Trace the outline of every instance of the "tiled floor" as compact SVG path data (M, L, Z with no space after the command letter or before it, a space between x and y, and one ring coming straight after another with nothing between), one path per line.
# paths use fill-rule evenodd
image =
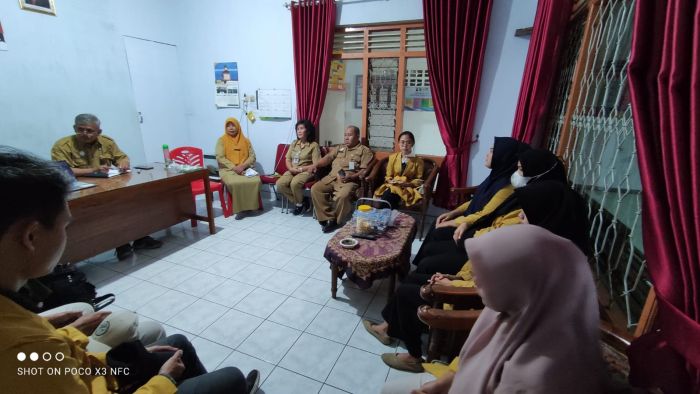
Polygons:
M161 249L139 252L131 260L118 262L112 253L101 254L80 266L97 286L99 295L109 292L117 294L116 302L107 310L125 309L137 312L141 318L161 321L169 334L182 333L192 340L205 366L211 370L226 366L236 366L246 373L253 367L261 371L261 389L266 394L323 393L378 393L387 378L394 378L403 373L388 368L379 357L381 353L395 351L396 347L382 345L362 329L361 318L381 320L380 312L386 301L386 284L384 280L367 290L360 290L351 283L339 283L338 299L330 298L330 270L322 255L330 234L323 234L315 219L280 213L279 208L268 208L264 213L241 220L217 217L217 234L210 236L204 223L194 230L187 221L155 235L166 243ZM417 239L413 245L414 254L420 244Z

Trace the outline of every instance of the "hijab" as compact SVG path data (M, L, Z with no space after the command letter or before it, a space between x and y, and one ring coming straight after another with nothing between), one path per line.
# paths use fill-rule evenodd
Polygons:
M532 149L519 154L518 158L521 164L523 172L523 176L533 178L529 182L537 182L547 180L555 180L567 184L568 182L564 165L558 157L547 149Z
M545 228L553 233L570 240L586 255L590 253L589 226L586 203L580 196L567 185L553 180L546 180L537 182L515 190L514 194L525 214L529 223Z
M238 131L236 137L230 136L224 129L224 135L220 138L223 140L225 153L225 157L235 165L239 165L247 160L250 152L249 151L250 142L243 134L240 124L237 119L233 117L228 117L225 122L225 127L232 122Z
M603 369L599 340L599 315L595 285L586 257L573 243L538 226L524 224L504 227L479 237L467 240L465 246L471 259L479 291L485 305L460 353L460 363L449 392L450 394L491 393L596 394L601 392Z
M491 170L487 178L479 185L471 202L464 213L465 216L481 210L500 189L510 184L510 177L517 168L518 154L528 149L530 149L528 145L509 137L494 137L493 153L491 163Z

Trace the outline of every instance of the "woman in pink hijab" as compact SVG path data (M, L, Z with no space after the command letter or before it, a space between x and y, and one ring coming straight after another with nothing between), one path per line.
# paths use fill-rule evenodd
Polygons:
M489 393L596 394L602 391L603 366L598 335L599 319L595 286L586 257L575 244L538 226L523 224L501 228L480 237L466 240L465 247L472 261L476 284L485 306L461 351L457 372L444 374L441 378L424 384L412 393L445 393L454 394Z

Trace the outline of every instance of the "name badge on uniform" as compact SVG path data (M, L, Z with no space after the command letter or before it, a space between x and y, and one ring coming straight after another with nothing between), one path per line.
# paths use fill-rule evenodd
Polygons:
M292 162L296 167L300 161L300 156L299 152L294 152L292 156Z
M84 151L80 151L79 154L82 158L83 157L85 156L85 152Z
M355 169L355 163L354 161L350 161L348 164L348 166L349 170L354 171Z

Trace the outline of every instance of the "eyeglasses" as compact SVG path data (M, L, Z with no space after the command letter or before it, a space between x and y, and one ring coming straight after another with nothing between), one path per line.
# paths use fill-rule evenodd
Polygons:
M75 129L76 134L86 134L90 135L92 134L96 134L100 131L99 130L95 130L90 128L78 126L76 126Z

